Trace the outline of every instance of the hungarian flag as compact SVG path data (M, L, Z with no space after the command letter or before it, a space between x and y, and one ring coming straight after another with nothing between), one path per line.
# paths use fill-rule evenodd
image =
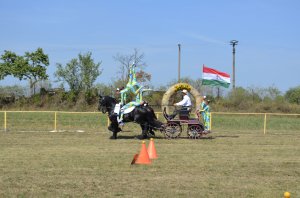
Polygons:
M204 65L203 66L202 84L203 85L221 86L228 88L230 84L230 75L226 73L215 70L216 69L209 68Z

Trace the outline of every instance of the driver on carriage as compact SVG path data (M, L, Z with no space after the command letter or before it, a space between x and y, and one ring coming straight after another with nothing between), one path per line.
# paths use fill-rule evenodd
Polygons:
M117 118L119 125L124 125L123 120L123 116L125 111L131 107L139 106L140 105L144 104L144 102L142 99L142 95L143 87L139 85L136 79L136 74L135 69L136 65L134 63L130 66L129 75L129 80L125 88L119 91L119 92L121 95L121 101L119 105L117 106L116 104L115 113L117 113L119 116ZM136 97L135 96L135 100L130 102L125 105L124 105L126 101L127 97L127 92L129 91L133 92Z
M169 117L169 119L173 119L179 112L179 111L183 110L187 110L190 111L191 109L192 104L187 90L185 89L181 91L183 95L183 99L179 102L175 103L174 106L181 106L181 109L179 110L175 110Z

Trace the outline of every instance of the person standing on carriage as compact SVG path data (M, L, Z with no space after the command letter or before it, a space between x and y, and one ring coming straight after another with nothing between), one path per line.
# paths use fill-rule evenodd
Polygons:
M206 96L203 96L203 99L201 103L200 110L206 109L204 108L208 105L206 103L207 97ZM205 115L204 111L201 111L201 115L204 120Z
M203 111L199 111L202 110L206 107L206 102L205 102L207 98L208 97L204 96L202 97L202 101L200 105L200 108L197 108L195 113L197 113L195 114L199 117L197 118L200 118L200 113L203 119L204 117L205 116Z
M205 100L203 100L205 104L204 103L204 107L203 109L201 104L201 107L200 112L202 116L204 123L204 128L206 129L203 131L209 133L211 129L210 128L210 105L209 107L210 100L209 100L205 98Z

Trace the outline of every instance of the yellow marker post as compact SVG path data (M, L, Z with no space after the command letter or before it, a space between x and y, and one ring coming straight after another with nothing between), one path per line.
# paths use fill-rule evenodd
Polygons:
M265 112L264 121L264 134L266 134L266 124L267 114Z
M6 126L7 123L7 121L6 118L7 120L6 114L6 110L4 113L4 131L6 132L7 128L7 124Z
M54 117L54 130L56 133L57 129L57 112L55 112Z

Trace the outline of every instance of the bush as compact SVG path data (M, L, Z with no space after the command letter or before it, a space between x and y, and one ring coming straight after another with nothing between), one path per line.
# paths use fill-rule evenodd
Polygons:
M300 104L300 86L294 88L292 88L287 91L285 95L286 99L291 103Z

